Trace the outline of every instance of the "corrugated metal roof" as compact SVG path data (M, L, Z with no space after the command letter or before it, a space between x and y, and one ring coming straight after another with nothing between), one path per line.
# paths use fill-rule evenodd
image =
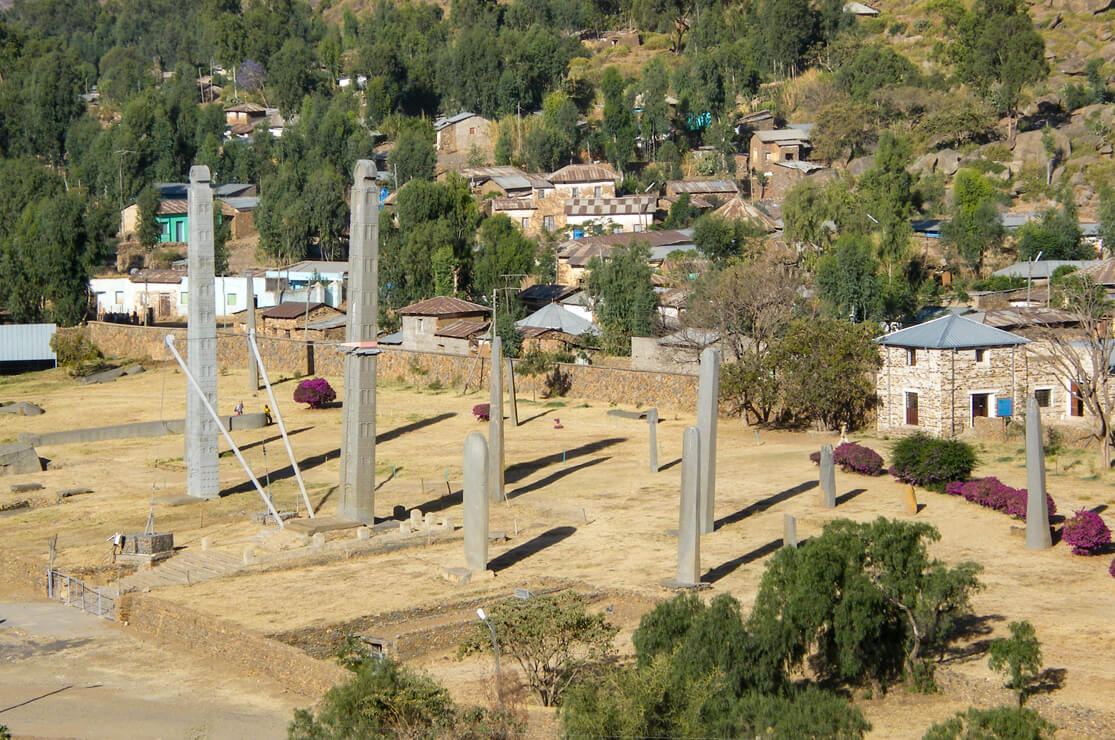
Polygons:
M1115 259L1106 259L1093 264L1083 269L1078 270L1077 274L1082 275L1087 275L1101 285L1115 285Z
M460 174L467 179L488 179L505 176L524 176L527 174L518 168L511 166L492 166L490 167L468 167L460 169Z
M0 325L0 362L20 362L56 360L56 355L50 347L50 341L57 329L57 324L10 324Z
M466 339L485 332L488 330L489 325L488 321L474 319L459 319L437 330L434 335L449 338L459 338Z
M325 275L348 274L348 261L305 260L294 264L267 271L267 277L284 277L289 273L303 273Z
M240 196L236 197L222 197L219 200L237 211L251 211L258 207L260 200L259 196Z
M728 193L733 194L738 193L738 188L735 183L723 180L673 180L666 183L667 194L700 193L706 194L717 193Z
M433 126L435 131L439 131L451 125L465 120L472 117L481 117L477 114L470 112L464 111L447 118L440 118L436 119Z
M778 161L773 164L786 168L793 169L807 173L822 169L826 169L826 166L817 163L798 160L791 160L789 161Z
M444 296L438 296L417 302L398 310L398 315L438 316L459 314L490 313L490 308L457 298Z
M718 208L714 213L721 218L736 220L747 220L757 223L769 232L778 231L781 227L777 221L754 204L737 196Z
M516 322L516 327L523 328L554 330L563 332L572 336L580 336L584 334L595 334L599 331L595 325L555 303L551 303L543 307L521 320Z
M989 326L1004 329L1024 327L1079 324L1081 320L1080 316L1066 310L1041 307L1012 307L1014 308L986 310L981 317L969 315L965 318L981 318L983 323Z
M914 348L955 349L1022 345L1030 342L1030 340L996 328L982 324L954 314L950 315L879 337L873 341L882 345Z
M310 302L308 306L306 302L288 302L279 304L261 311L260 316L264 318L279 319L289 319L302 317L326 305L326 304L318 302Z
M558 284L535 284L521 291L517 296L518 300L525 303L550 303L562 300L581 289L577 287Z
M762 143L783 143L791 141L802 141L809 142L810 136L808 125L800 125L802 126L759 131L754 134Z
M862 3L853 1L846 3L843 7L843 11L854 15L873 16L879 15L880 11L872 7Z
M1079 270L1101 264L1099 260L1042 260L1035 262L1019 262L991 273L995 276L1017 277L1047 280L1057 268L1066 265L1075 267Z
M586 165L577 164L564 167L551 174L548 178L549 182L562 184L610 181L616 181L620 179L616 171L606 164Z
M253 113L264 114L267 109L260 105L248 102L232 106L225 109L226 112L232 112Z
M692 229L677 230L647 231L641 232L623 232L612 234L591 236L578 240L569 240L560 244L558 248L558 257L565 260L572 266L585 266L593 256L608 257L614 247L628 245L635 241L644 242L650 245L653 260L661 260L668 252L695 248Z
M529 180L523 175L501 175L491 178L491 181L504 190L529 190L532 186Z
M627 196L616 198L576 198L565 201L565 212L567 216L589 216L630 215L653 213L655 209L657 200L656 196L638 195L640 196Z
M154 283L155 284L180 284L186 273L168 269L147 269L145 270L138 270L133 274L128 275L130 282L140 284Z
M161 215L171 215L184 214L188 213L188 201L176 199L165 199L160 202L157 213Z
M347 322L347 315L342 313L335 316L331 316L313 323L309 324L308 328L314 330L324 330L345 327Z
M493 198L491 202L493 212L527 210L534 210L538 208L534 203L533 199L527 198Z

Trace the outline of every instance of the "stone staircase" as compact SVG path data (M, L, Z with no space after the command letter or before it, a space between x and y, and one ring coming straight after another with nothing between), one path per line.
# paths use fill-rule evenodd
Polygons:
M153 589L171 585L192 584L224 576L241 570L245 567L241 558L231 554L214 550L191 550L157 563L150 569L144 569L122 579L118 583L120 594L135 590Z

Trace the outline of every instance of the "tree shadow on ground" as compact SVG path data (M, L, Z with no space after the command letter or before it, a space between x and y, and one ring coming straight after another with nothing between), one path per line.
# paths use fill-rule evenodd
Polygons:
M454 412L448 412L423 419L407 424L377 435L376 440L376 444L381 444L399 437L403 435L423 428L456 416L458 414Z
M866 492L866 489L859 488L861 489L854 489L836 497L835 500L837 506L848 502Z
M566 476L585 468L600 464L612 458L608 457L595 458L571 467L566 467L552 473L544 478L538 480L515 489L507 493L507 498L511 499L545 487L557 481Z
M514 565L546 548L558 543L569 537L577 531L576 527L568 526L562 526L553 528L505 552L488 562L488 568L494 572L498 572Z
M773 553L782 547L783 542L780 537L767 543L737 558L728 561L707 571L699 580L703 583L716 583L742 566L755 561Z
M1067 675L1067 670L1063 668L1047 668L1040 673L1027 692L1028 695L1047 694L1060 690L1064 686Z
M715 521L713 529L719 529L730 524L736 523L754 514L764 511L777 504L787 500L799 494L818 486L818 480L807 481L751 504L736 512Z
M984 637L991 634L994 623L1005 621L1005 616L998 614L979 615L969 614L957 618L953 635L953 643L946 647L938 657L941 663L965 660L986 653L991 639L972 639L979 637Z
M521 426L530 422L534 421L556 411L552 408L548 408L528 418L521 420L519 424Z
M563 461L563 453L559 452L543 456L533 460L516 463L507 467L505 471L505 483L515 483L526 477L532 472L540 468ZM566 462L571 458L587 455L628 440L626 438L613 437L584 444L578 447L570 448L564 451L564 458Z

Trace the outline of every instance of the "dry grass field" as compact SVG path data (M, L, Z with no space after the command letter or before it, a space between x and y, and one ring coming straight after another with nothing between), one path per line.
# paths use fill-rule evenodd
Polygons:
M267 634L319 629L365 617L510 595L516 587L545 588L560 580L600 594L595 609L612 604L621 650L630 650L629 635L649 605L670 595L657 584L674 573L681 433L694 419L665 409L659 431L661 472L649 475L646 423L607 415L608 405L566 398L554 405L522 399L519 428L506 428L507 503L491 508L492 529L509 535L489 548L494 578L457 586L442 579L442 568L464 563L460 539L334 559L320 564L251 570L235 576L157 590L158 596ZM943 535L933 552L948 562L973 560L985 567L974 603L978 620L963 647L940 668L946 693L923 697L898 689L883 697L857 699L874 725L872 738L918 737L929 724L969 705L1005 699L978 648L982 642L1005 633L1010 620L1029 619L1036 628L1054 682L1032 704L1067 727L1058 737L1115 737L1115 644L1108 638L1115 607L1115 580L1106 574L1110 558L1074 557L1063 544L1042 552L1027 551L1006 516L945 495L921 492L918 519L932 523ZM716 531L701 540L701 565L711 586L703 595L730 593L750 607L767 558L781 543L783 513L797 516L799 538L811 537L834 518L904 517L900 487L890 479L837 474L838 508L821 509L816 470L806 456L833 437L819 434L759 431L722 418L719 433ZM39 455L50 460L48 471L6 479L0 504L31 497L36 507L0 515L0 538L5 549L41 558L49 536L59 534L58 568L106 581L113 577L108 539L113 533L141 531L154 497L183 492L182 436L40 448ZM461 445L469 431L487 431L469 412L481 395L387 385L379 389L376 514L387 519L401 505L460 520ZM59 370L0 379L0 400L36 402L47 411L40 417L4 417L0 437L10 442L20 434L183 416L185 377L168 367L152 367L148 372L101 386L79 386ZM261 527L249 518L264 507L234 458L225 454L221 466L222 499L174 507L154 506L157 530L173 532L176 544L194 550L204 535L231 554L260 543ZM308 410L290 401L295 382L286 379L275 388L314 506L322 514L334 514L341 409ZM1089 476L1088 460L1067 453L1049 474L1049 488L1061 512L1115 504L1115 476ZM235 433L253 470L270 485L279 509L294 509L298 495L276 427ZM434 650L412 661L446 683L460 700L484 701L490 692L491 662L478 657L458 663L449 650ZM981 442L979 475L996 475L1012 486L1026 483L1020 442ZM262 410L265 394L248 395L244 372L220 377L220 409L227 414L240 399L249 411ZM532 735L551 736L557 728L549 711L530 707ZM96 491L55 504L55 491L81 485ZM22 494L8 493L8 483L41 482L45 490ZM866 437L862 440L886 456L890 442ZM328 378L342 397L341 378ZM467 618L467 608L446 620Z

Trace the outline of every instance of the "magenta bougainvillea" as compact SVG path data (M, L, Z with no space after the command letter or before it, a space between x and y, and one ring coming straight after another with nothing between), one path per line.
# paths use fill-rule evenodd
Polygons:
M311 408L321 408L336 399L336 392L325 379L320 377L305 380L299 383L293 394L293 400L298 403L306 403Z
M490 417L490 406L487 402L486 403L478 404L473 407L472 412L478 421L489 421Z
M1062 532L1062 539L1068 544L1072 546L1072 553L1078 555L1091 555L1100 553L1111 541L1111 532L1098 513L1085 509L1076 512L1074 516L1065 523Z
M857 443L842 443L835 448L833 452L834 464L838 465L843 472L854 472L867 475L876 476L883 474L883 458L873 450ZM820 452L812 452L809 457L814 464L819 464Z
M962 482L957 481L946 484L946 493L960 496L969 501L1002 512L1019 519L1026 520L1027 498L1027 490L1009 487L993 476L977 480ZM1056 515L1056 505L1047 492L1046 500L1049 517Z
M1115 559L1113 559L1109 567L1109 573L1114 579L1115 577Z

